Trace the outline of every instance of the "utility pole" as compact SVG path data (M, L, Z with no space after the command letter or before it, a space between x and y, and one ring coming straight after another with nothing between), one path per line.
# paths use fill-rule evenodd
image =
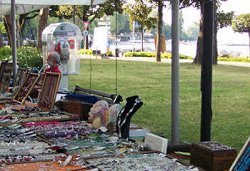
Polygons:
M174 146L179 144L179 38L180 32L179 25L180 27L179 18L179 0L172 0L172 21L171 25L172 31L171 29L172 45L172 68L171 66L172 72L172 77L171 88L172 92L171 96L172 100L171 106L172 120L172 135L171 142Z
M15 0L11 0L11 12L12 28L12 34L13 32L12 39L12 44L11 42L12 48L11 46L12 50L12 56L13 72L13 80L16 76L17 68L17 61L16 57L17 59L16 50L16 17L15 19L16 13L16 9Z

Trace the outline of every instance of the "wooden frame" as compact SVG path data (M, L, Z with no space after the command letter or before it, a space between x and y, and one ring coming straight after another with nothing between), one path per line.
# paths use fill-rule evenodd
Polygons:
M1 83L0 85L2 93L5 93L8 89L10 86L10 80L12 76L12 63L11 63L5 62L7 63L3 63L3 69L1 66L1 72L4 72L2 73L1 74Z
M60 73L50 72L46 72L44 76L44 78L41 92L40 93L38 99L38 104L39 108L40 108L45 111L49 111L53 109L54 104L61 77L61 75Z
M0 71L0 85L1 87L3 75L5 70L5 68L8 62L8 59L7 61L3 61L1 62Z
M21 83L23 83L25 79L28 74L28 69L24 68L19 68L17 72L16 76L14 80L13 87L19 86L23 84Z
M39 75L34 73L28 73L28 74L24 81L13 97L13 100L18 102L22 104L22 106L25 102L25 101L32 90L36 83L39 78Z

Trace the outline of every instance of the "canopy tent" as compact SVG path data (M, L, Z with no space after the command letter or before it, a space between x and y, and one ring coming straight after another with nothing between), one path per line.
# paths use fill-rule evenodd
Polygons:
M212 22L214 22L214 0L205 0L205 9L206 17L204 17L205 22L204 26L210 31L204 31L204 39L203 52L205 60L203 60L202 65L202 70L205 70L202 75L201 78L206 81L207 87L202 87L206 83L201 84L202 93L209 92L202 100L202 104L208 96L209 97L208 108L208 113L205 108L203 119L202 124L206 126L200 133L209 133L200 140L210 140L211 113L211 87L212 59L212 55L213 43L212 38L213 32L211 26L213 26ZM179 122L178 124L179 116L179 45L179 21L178 23L179 15L179 0L172 0L172 58L172 120L172 144L179 144ZM13 22L13 31L15 34L15 15L18 14L25 13L41 8L45 6L58 5L94 5L103 3L108 0L44 0L40 1L34 0L0 0L0 15L7 14L11 14ZM16 47L16 43L15 36L13 36L13 65L14 69L16 67L14 61L16 61L16 53L15 51ZM23 11L21 10L16 12L16 7L18 10L18 6L27 8Z
M44 0L40 1L34 0L0 0L0 4L1 6L0 11L0 15L11 14L13 18L17 14L21 14L53 5L94 5L103 3L108 0ZM172 43L172 54L173 58L172 63L172 144L179 144L179 126L178 122L179 118L179 73L179 45L178 47L179 41L179 33L178 29L173 29L174 34L172 34L172 40L174 40ZM179 27L178 17L179 13L178 4L179 6L179 0L172 2L172 27L177 28ZM13 57L13 64L14 72L16 67L15 63L16 59L16 40L13 40L15 46L12 47ZM15 26L15 21L12 19L13 24L11 25ZM15 10L14 11L13 6L16 6ZM14 32L15 34L15 28L13 28ZM15 36L12 37L15 39Z
M29 5L16 5L16 14L22 14L30 12L36 10L40 10L38 9L49 7L45 5L44 6L42 5L35 5L37 6ZM11 14L11 5L9 4L1 4L1 0L0 1L1 6L0 9L0 15L7 15Z
M95 5L104 3L107 0L39 0L15 0L16 12L16 14L21 14L28 13L28 12L36 10L53 5ZM6 15L11 14L11 0L0 0L0 6L1 4L0 11L0 15Z

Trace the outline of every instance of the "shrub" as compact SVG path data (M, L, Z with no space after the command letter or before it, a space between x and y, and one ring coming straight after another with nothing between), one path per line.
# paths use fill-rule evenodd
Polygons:
M80 49L80 54L92 55L93 54L93 50L91 49Z
M37 48L33 47L21 47L17 49L17 62L20 68L21 67L28 67L32 68L34 67L41 68L43 65L42 57ZM11 53L12 55L11 49L8 47L4 47L0 48L0 60L12 60Z
M127 52L123 54L125 55L123 56L128 57L154 57L156 56L155 52ZM165 58L170 59L171 57L171 53L163 53L162 55L161 53L161 58ZM180 56L179 54L180 59L192 59L192 57L185 55L180 54Z
M0 59L1 61L6 60L11 60L11 49L10 48L5 46L6 47L1 47L0 50Z
M128 57L155 57L155 53L153 52L127 52L123 54L125 55L123 56Z
M34 67L41 68L43 66L43 62L42 57L38 49L34 47L21 47L17 49L17 62L18 62L20 67L29 67L33 68Z
M219 56L218 61L223 61L238 62L250 62L250 58L240 58L236 57L238 58L230 57L220 57Z

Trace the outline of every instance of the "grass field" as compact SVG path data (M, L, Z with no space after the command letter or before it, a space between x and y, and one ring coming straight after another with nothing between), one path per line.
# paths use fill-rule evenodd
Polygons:
M134 61L97 60L81 59L81 73L78 75L71 75L69 79L70 85L70 90L73 90L76 85L86 88L90 88L96 90L112 94L117 92L122 95L125 103L127 97L134 95L140 95L144 104L132 118L132 122L140 126L150 129L151 132L170 139L171 137L171 65L164 63L138 62ZM247 139L250 135L250 68L228 66L222 65L213 66L213 83L212 106L213 114L211 136L211 140L213 140L240 150ZM200 88L200 66L192 64L180 64L180 142L198 142L200 138L201 95ZM116 75L116 65L117 67L117 78ZM117 88L116 85L116 77L117 79Z

